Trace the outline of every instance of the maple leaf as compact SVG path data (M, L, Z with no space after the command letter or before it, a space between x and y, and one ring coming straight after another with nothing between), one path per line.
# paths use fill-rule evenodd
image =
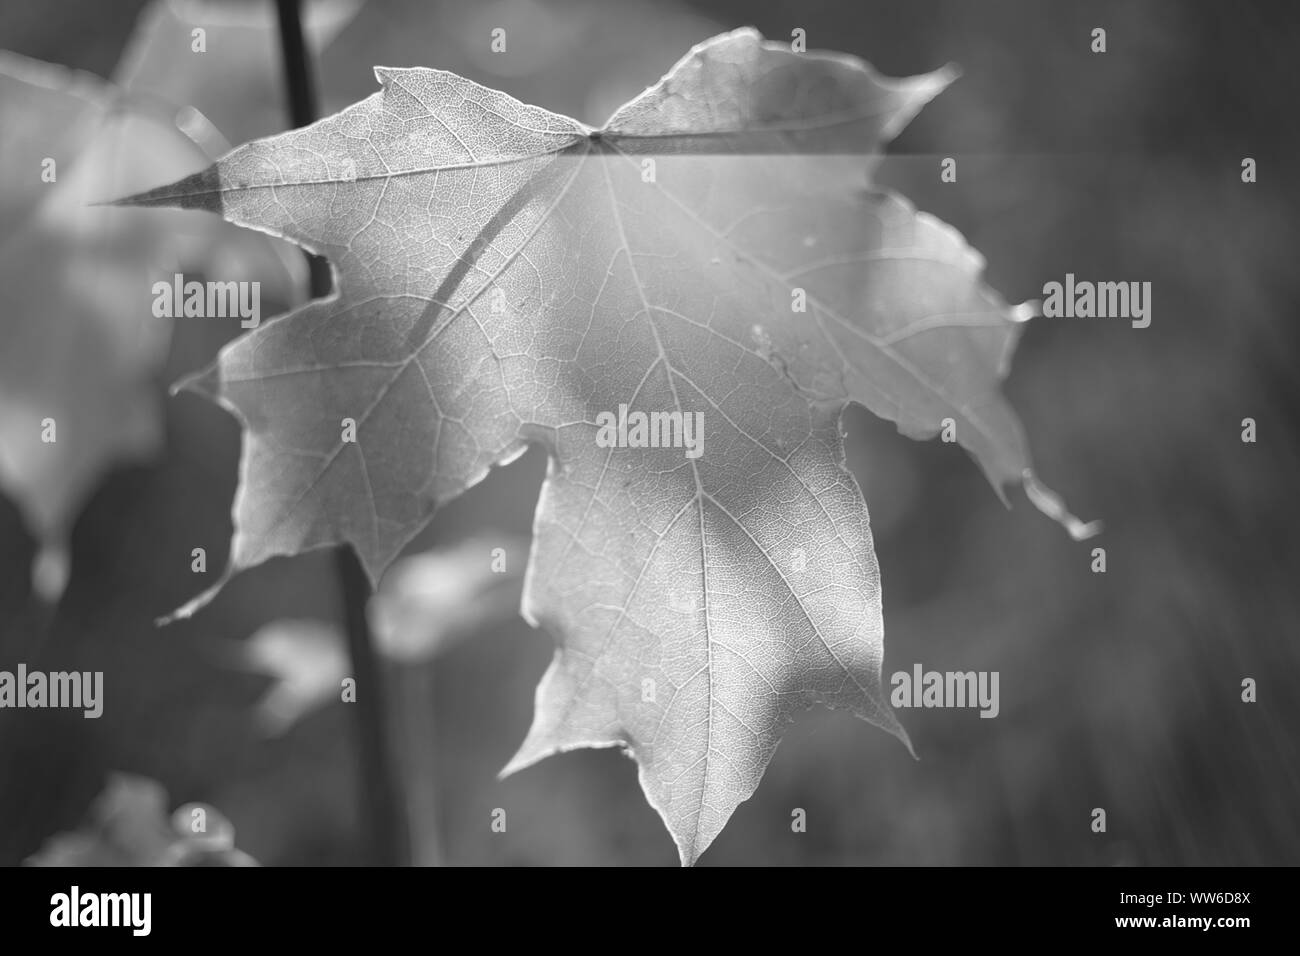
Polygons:
M1020 423L997 389L1028 307L1011 308L979 281L983 262L950 227L867 185L868 159L953 78L952 70L890 81L849 55L794 53L746 28L703 43L597 130L439 70L375 68L382 91L310 127L239 147L205 172L125 201L207 209L330 257L338 290L228 346L213 366L186 384L227 406L246 427L229 574L275 556L348 541L376 579L435 510L535 441L550 450L550 468L539 499L522 613L560 639L537 694L533 728L503 774L569 748L621 746L637 759L643 789L690 865L755 788L792 715L816 702L848 710L908 741L880 688L883 641L880 580L864 498L844 463L840 415L857 401L916 438L936 434L946 417L997 488L1031 475ZM693 458L678 447L601 447L600 417L621 407L702 416L703 454ZM344 441L343 419L356 422L355 442Z
M84 498L108 464L149 457L162 439L157 377L166 354L171 329L151 312L154 280L196 269L263 283L267 297L290 301L301 257L280 264L269 240L190 212L153 213L91 205L94 201L205 167L211 158L173 124L171 110L162 114L124 96L119 89L90 74L0 51L0 113L6 120L0 150L0 219L6 225L0 248L0 487L12 495L41 544L34 575L38 591L51 600L61 593L67 570L66 539Z

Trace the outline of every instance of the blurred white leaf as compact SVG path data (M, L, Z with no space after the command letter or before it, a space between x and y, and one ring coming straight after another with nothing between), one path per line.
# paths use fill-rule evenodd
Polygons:
M447 548L438 548L395 562L366 610L379 652L389 659L406 665L429 660L472 633L518 614L528 543L526 539L497 537L471 539ZM336 625L316 620L280 619L262 626L247 641L222 645L233 666L273 678L273 683L257 706L257 719L263 731L272 736L281 735L307 714L341 698L341 681L351 673L345 638Z
M331 701L340 699L341 681L347 674L349 663L344 639L335 626L320 620L275 620L262 627L238 647L239 664L249 670L271 676L275 681L259 704L257 710L259 724L268 735L281 735L305 715Z
M289 125L276 6L267 0L234 3L209 0L154 0L141 14L113 77L116 83L137 96L152 97L176 107L193 107L205 115L227 139L237 143L285 130ZM303 38L310 52L319 53L363 6L361 0L314 0L303 4ZM204 29L204 52L194 51L193 30Z
M216 808L200 803L185 804L168 818L166 790L156 781L140 776L114 773L93 804L86 823L76 831L61 833L49 838L39 851L24 862L28 865L85 867L114 866L258 866L250 856L234 848L234 827Z
M434 549L396 562L385 576L379 590L368 606L368 616L380 651L391 659L408 662L431 659L459 640L488 625L511 618L518 613L522 588L522 573L528 551L527 539L473 538L449 548ZM494 561L501 570L493 571Z
M118 89L93 75L0 51L0 109L5 132L0 142L0 218L6 223L0 245L0 488L15 500L42 549L33 571L38 593L52 601L62 592L67 575L66 538L83 501L109 465L151 457L161 440L161 367L166 357L172 323L153 314L153 284L179 273L202 273L213 279L258 282L265 301L293 301L305 269L301 257L279 259L271 241L194 213L167 211L163 218L102 204L158 178L200 170L210 158L171 122L171 115L140 107Z

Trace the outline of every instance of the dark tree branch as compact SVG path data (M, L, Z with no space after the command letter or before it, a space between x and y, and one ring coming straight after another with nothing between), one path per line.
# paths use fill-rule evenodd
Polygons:
M356 690L356 702L352 703L359 743L361 804L374 862L385 866L409 864L409 842L388 723L382 665L376 653L365 612L371 589L365 572L351 547L344 545L335 550L336 566L341 584L345 628ZM291 122L295 128L308 125L318 118L315 89L304 39L298 0L277 0L281 42ZM308 254L313 299L328 295L332 284L327 260Z

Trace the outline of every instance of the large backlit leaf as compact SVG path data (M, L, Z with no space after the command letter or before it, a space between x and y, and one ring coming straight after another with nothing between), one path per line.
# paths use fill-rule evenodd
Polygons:
M131 203L207 209L330 257L339 290L233 344L191 386L225 404L246 426L230 573L279 555L348 540L376 578L443 503L537 441L551 452L523 600L524 615L557 636L559 648L538 690L534 725L507 771L574 747L623 746L637 758L645 793L672 833L684 862L692 863L756 786L791 716L815 702L846 709L907 740L879 687L883 647L880 581L864 499L844 463L840 413L857 401L916 438L935 434L947 419L997 488L1030 475L1022 428L998 390L1026 307L1012 309L979 281L983 262L951 228L868 186L869 159L952 77L947 70L903 80L885 80L852 56L795 53L743 29L697 46L657 85L620 109L599 131L439 70L377 68L381 92L308 128L239 147L208 171L134 198ZM604 447L596 441L601 417L620 409L702 415L702 455L681 447ZM346 441L345 418L356 421L356 442Z

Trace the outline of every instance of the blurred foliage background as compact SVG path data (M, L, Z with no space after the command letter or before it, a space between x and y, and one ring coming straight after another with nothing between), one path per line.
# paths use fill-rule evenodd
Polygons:
M988 259L987 281L1014 303L1065 276L1153 283L1153 325L1138 331L1122 320L1036 319L1026 330L1006 388L1025 422L1040 474L1084 519L1104 518L1103 536L1078 545L1020 498L1008 512L957 446L911 442L858 408L849 414L850 456L870 507L885 588L886 673L912 667L1000 671L1001 716L981 721L975 711L902 711L920 761L885 734L843 715L811 711L789 731L762 783L701 864L1280 864L1300 861L1300 646L1297 642L1297 345L1296 96L1300 17L1285 3L801 0L392 2L337 6L317 36L323 107L332 111L373 91L372 64L438 66L594 124L665 71L694 41L746 23L779 40L806 29L809 47L857 53L891 76L957 63L964 74L896 140L880 178L955 227ZM273 561L236 579L197 617L159 630L151 623L205 586L225 560L239 448L236 422L196 396L166 397L169 382L207 363L238 324L178 318L156 387L166 446L152 462L119 464L90 493L72 530L69 584L55 607L40 602L28 584L37 543L14 503L0 498L0 666L105 671L106 708L98 721L59 711L0 711L0 863L15 864L82 820L118 770L161 782L171 802L206 801L231 821L239 848L265 864L354 864L371 858L358 822L355 741L347 704L320 703L318 682L336 689L338 597L332 562L323 553ZM521 573L544 459L536 449L445 509L410 550L457 549L424 566L424 587L455 578L445 594L403 606L416 631L456 624L388 664L421 861L454 864L675 864L673 844L638 789L634 764L613 751L572 752L500 782L495 776L522 740L553 642L511 613L519 595L454 570L487 565L496 546ZM213 42L201 61L187 49L133 73L136 88L193 102L233 144L286 127L275 42ZM168 34L165 14L142 3L47 0L0 10L0 47L123 81L123 52ZM958 183L938 181L942 156L958 158ZM191 573L191 548L207 548L208 578ZM507 54L488 53L489 31L507 28ZM1091 573L1091 546L1107 548L1107 574ZM1257 679L1259 703L1241 703L1241 678ZM1257 159L1259 183L1240 182L1243 156ZM1090 832L1091 808L1107 808L1108 832ZM1107 29L1107 53L1089 51L1092 27ZM1240 441L1242 418L1257 420L1258 443ZM807 810L807 833L791 833L792 809ZM507 833L491 832L493 809L508 811Z

